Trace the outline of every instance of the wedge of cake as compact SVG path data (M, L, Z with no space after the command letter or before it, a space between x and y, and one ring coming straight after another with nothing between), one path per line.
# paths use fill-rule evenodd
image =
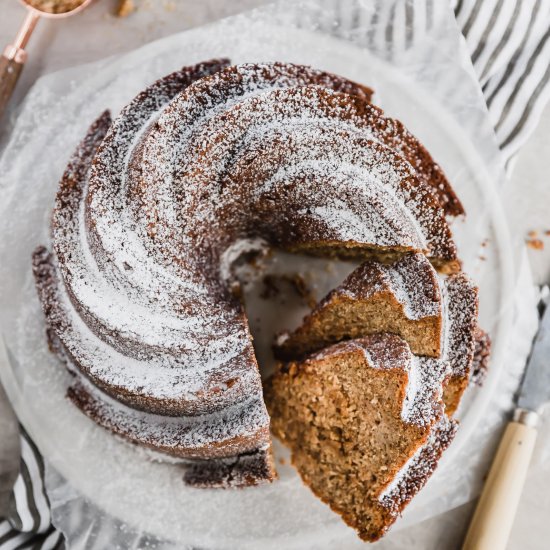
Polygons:
M299 362L280 364L278 372L268 381L265 393L274 433L291 449L293 463L307 486L356 530L363 540L374 541L383 535L406 504L423 485L435 467L441 453L451 442L456 425L445 416L442 400L442 384L447 374L446 362L413 356L405 340L390 334L376 334L334 345Z
M294 332L280 334L275 349L276 356L282 360L297 359L321 349L327 345L343 340L361 337L371 333L387 332L397 334L407 341L414 354L437 357L441 355L442 333L442 302L440 288L435 270L423 254L412 253L389 265L374 261L367 261L352 272L342 284L332 291L304 318L303 322Z

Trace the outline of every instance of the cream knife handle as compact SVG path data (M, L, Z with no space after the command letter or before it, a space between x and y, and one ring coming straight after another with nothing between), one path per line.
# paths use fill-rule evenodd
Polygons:
M489 474L469 528L463 546L463 550L505 550L521 495L537 435L536 422L538 415L532 412L518 409L514 419L506 428L490 470Z

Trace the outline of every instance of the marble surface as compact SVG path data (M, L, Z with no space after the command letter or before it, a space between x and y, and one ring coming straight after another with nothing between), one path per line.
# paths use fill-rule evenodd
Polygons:
M12 112L37 77L57 70L131 50L152 40L215 20L265 3L265 0L181 0L175 1L153 0L134 0L139 9L124 20L114 16L116 0L99 0L85 12L73 18L60 21L40 21L28 47L29 59L13 99ZM530 231L536 231L544 246L542 250L529 249L529 255L536 284L550 281L550 235L544 235L550 228L550 106L546 106L537 129L513 163L510 186L510 203L515 206L510 212L510 224L515 235L527 238ZM508 549L541 550L549 548L550 526L546 518L550 510L550 475L529 476L519 508ZM413 527L396 533L376 547L390 549L406 547L425 550L452 550L459 547L473 509L473 502ZM17 427L4 394L0 386L0 517L6 505L6 500L18 463ZM24 10L17 0L0 0L0 45L8 44L16 33L18 24L24 18ZM3 129L0 122L0 142Z

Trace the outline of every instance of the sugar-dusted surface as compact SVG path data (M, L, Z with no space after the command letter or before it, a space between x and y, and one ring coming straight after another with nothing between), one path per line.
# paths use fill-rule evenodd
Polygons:
M111 397L103 399L76 387L71 390L72 400L100 423L137 442L174 454L207 457L209 445L215 457L266 448L268 420L262 400L259 374L242 305L226 285L232 261L227 252L244 239L262 237L272 244L287 246L306 241L352 242L371 247L427 250L453 261L455 250L437 198L406 161L386 145L368 138L380 115L368 103L370 90L341 78L304 67L283 64L251 65L222 71L222 81L210 76L228 64L225 60L202 63L168 75L139 94L111 124L107 113L98 119L74 155L62 179L54 210L52 235L54 256L41 247L34 255L33 266L50 333L72 365ZM273 141L279 152L254 164L252 159ZM262 226L261 219L276 203L280 211L277 222ZM369 128L360 115L365 110L371 114L371 131L357 131L353 123ZM365 190L362 207L353 212L353 196ZM152 418L150 414L175 416L178 420ZM327 191L320 202L318 181ZM116 410L116 401L134 408ZM251 185L259 177L265 185ZM336 205L323 211L326 202ZM290 153L283 163L282 151ZM357 113L347 112L350 103Z
M245 65L219 71L227 61L206 62L165 77L136 97L114 122L92 163L89 182L82 168L74 177L72 165L65 175L54 216L54 246L71 306L65 304L64 311L71 319L64 334L65 345L79 366L98 386L128 405L156 412L199 414L216 411L259 391L259 379L242 306L227 287L228 250L244 239L262 239L278 246L291 247L311 242L430 251L437 260L454 261L456 252L437 197L415 169L388 145L400 143L409 152L422 147L399 125L368 104L370 90L347 80L301 66L278 64Z
M147 172L135 185L143 199L138 208L149 221L148 231L166 246L159 257L169 264L184 255L188 244L175 236L186 233L186 221L192 215L209 228L209 236L202 236L205 245L223 249L232 235L254 232L287 247L304 242L335 241L349 244L428 250L442 261L452 262L456 252L438 202L428 186L420 182L410 164L383 143L383 131L378 128L383 117L367 103L326 89L310 87L271 91L247 97L219 112L216 107L205 121L204 104L197 105L192 86L164 112L157 125L144 139L141 162L148 167ZM207 104L219 105L221 94L235 92L223 88L214 78L196 84L208 98ZM264 219L266 211L270 214L268 228ZM186 241L194 242L192 233Z
M388 486L384 490L379 499L381 503L389 512L394 517L401 513L403 509L425 484L435 470L442 454L452 441L456 433L458 426L457 422L444 415L434 427L427 440L406 463Z
M456 274L446 279L443 284L443 290L447 306L446 311L447 326L446 333L445 355L451 366L453 375L459 377L465 377L469 375L474 355L478 313L478 289L470 279L464 274Z
M364 299L386 290L392 293L402 306L407 317L412 320L417 320L425 317L442 315L442 302L436 275L423 254L410 254L391 265L372 262L364 264L350 275L336 291L349 296L354 299ZM327 296L327 300L331 299Z
M242 453L253 452L263 448L257 442L258 431L267 430L268 420L261 395L253 395L244 402L228 407L222 412L209 415L188 417L169 417L143 412L127 407L116 401L95 387L81 375L77 374L77 380L70 386L69 398L90 417L104 427L133 442L183 458L212 458L235 457ZM269 445L265 443L264 450ZM76 368L71 366L72 372Z

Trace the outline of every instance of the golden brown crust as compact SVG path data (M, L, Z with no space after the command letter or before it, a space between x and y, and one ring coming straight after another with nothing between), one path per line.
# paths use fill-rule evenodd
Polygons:
M463 395L468 386L469 380L469 373L466 375L450 376L447 380L444 386L443 400L445 404L446 413L450 416L454 415L459 405Z

